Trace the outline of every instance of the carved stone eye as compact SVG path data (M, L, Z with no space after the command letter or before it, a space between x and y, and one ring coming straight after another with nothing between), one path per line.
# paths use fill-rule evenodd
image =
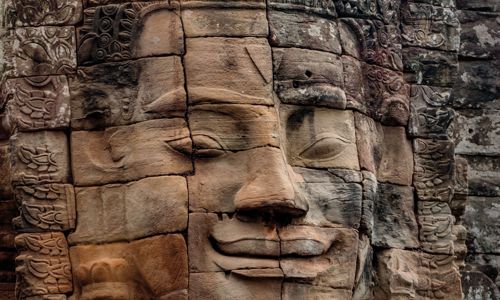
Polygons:
M224 149L223 143L216 138L211 135L205 133L205 134L193 134L194 152L195 157L203 157L212 158L220 156L226 153Z
M327 136L318 139L311 144L306 147L299 155L302 158L310 160L322 160L331 159L337 156L342 153L347 146L347 142L339 137L333 136Z

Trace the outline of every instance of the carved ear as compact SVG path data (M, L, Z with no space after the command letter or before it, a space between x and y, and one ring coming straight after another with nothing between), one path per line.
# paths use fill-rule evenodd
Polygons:
M264 80L266 84L272 82L272 71L270 67L269 61L266 59L267 53L263 53L261 46L251 45L247 45L245 48L250 58L257 69Z

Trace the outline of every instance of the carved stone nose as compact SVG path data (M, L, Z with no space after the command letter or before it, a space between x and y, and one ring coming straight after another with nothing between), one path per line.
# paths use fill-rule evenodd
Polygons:
M298 192L296 191L288 173L288 169L285 164L280 150L273 148L265 149L265 153L260 153L258 158L250 160L249 171L249 175L246 182L237 193L235 197L235 205L237 210L241 212L253 211L270 213L274 215L286 215L294 217L304 215L308 209L308 205L304 198L299 196Z

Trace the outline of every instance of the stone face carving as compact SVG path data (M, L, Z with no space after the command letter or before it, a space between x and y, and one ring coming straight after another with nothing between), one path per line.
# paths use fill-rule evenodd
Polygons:
M68 240L70 244L111 242L125 240L132 240L158 234L173 232L179 232L187 228L187 190L186 181L183 177L175 176L145 178L136 182L121 185L107 185L98 187L76 188L76 201L78 217L78 224L74 233L70 234ZM127 216L127 220L120 220L123 215Z
M33 296L51 294L64 294L72 291L72 287L71 264L69 260L67 243L62 233L27 233L16 236L15 244L19 254L16 258L16 271L18 278L16 291L18 299L22 299L29 296Z
M148 121L126 127L116 127L108 128L103 131L74 131L71 136L72 150L72 166L74 178L76 185L85 186L139 179L149 176L183 174L191 171L192 165L189 157L183 153L191 153L191 141L185 120L177 118ZM122 173L123 168L129 170L126 174Z
M81 17L82 3L77 0L53 0L43 1L23 0L19 1L15 0L6 0L5 7L6 22L9 27L52 25L71 25L77 23Z
M148 58L111 64L107 63L89 67L83 67L78 69L77 75L70 80L71 96L72 128L80 130L88 130L106 126L112 126L125 125L142 121L167 117L183 117L185 112L186 98L184 83L183 69L180 58L175 56L161 58Z
M181 4L183 24L186 37L205 37L214 36L237 37L260 36L265 38L268 34L268 26L266 16L266 2L263 0L239 1L216 1L181 0Z
M121 297L127 299L187 299L188 278L187 255L186 245L181 234L161 235L139 240L129 243L117 243L95 246L79 245L70 248L71 260L75 275L75 291L69 299L75 300L84 299L92 299L105 297Z
M11 119L12 126L16 127L19 131L29 131L45 129L52 129L63 128L69 126L70 116L69 99L70 97L68 83L66 77L62 76L42 76L13 79L7 80L4 87L4 96L7 100L7 106L8 114Z
M74 50L75 44L75 33L73 27L35 27L19 28L10 30L6 40L7 66L7 75L13 77L45 75L68 74L73 73L76 67L76 58Z
M80 64L92 64L107 61L116 61L151 56L174 54L182 54L184 45L181 23L179 16L179 2L165 3L159 2L139 2L123 4L113 4L84 9L84 24L77 29L78 47L78 60Z
M45 184L47 185L24 186L19 186L14 189L15 197L21 216L13 220L14 225L18 231L58 231L72 229L75 227L76 214L75 213L75 202L73 186L68 184Z
M10 139L11 180L14 185L28 185L44 183L64 183L69 181L69 158L67 137L63 132L49 131L40 131L42 132L22 133L18 133Z
M262 38L244 38L240 39L220 38L193 38L186 41L187 52L185 58L185 66L190 104L207 103L228 103L249 104L272 105L272 65L271 50L266 40Z

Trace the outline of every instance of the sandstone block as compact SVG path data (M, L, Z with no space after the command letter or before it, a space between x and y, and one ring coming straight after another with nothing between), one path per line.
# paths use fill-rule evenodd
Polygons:
M42 76L12 79L6 80L3 92L5 97L10 100L7 103L7 112L10 119L11 125L21 131L30 131L46 129L56 129L69 127L70 119L70 110L69 103L70 97L68 83L66 77L62 76Z
M218 152L245 150L263 146L270 146L279 147L278 121L275 107L252 105L226 104L202 104L189 107L189 126L196 154L202 156L209 155L209 152Z
M159 299L187 299L188 278L187 259L187 250L183 236L175 233L174 235L162 235L139 240L129 243L116 243L101 245L89 245L75 246L70 248L71 261L75 274L74 294L69 299L74 300L87 299L97 297L121 298L125 297Z
M67 137L64 132L48 131L40 131L42 132L18 133L10 138L10 144L11 178L13 185L26 185L50 183L63 183L68 182L70 174L70 167L68 145Z
M158 234L179 232L187 228L187 188L185 178L177 176L148 177L139 181L121 185L107 185L98 187L76 188L76 194L78 221L75 232L70 234L68 239L70 244L112 242L126 240L132 240Z
M74 28L70 26L60 27L46 27L35 27L19 28L8 31L8 35L5 39L6 69L7 76L12 77L69 74L74 73L76 68L76 60L75 49L76 45Z
M270 42L272 46L281 47L288 47L307 48L313 50L317 50L340 54L342 53L337 22L319 15L300 12L292 10L287 10L283 11L275 9L270 9L268 16L270 29Z
M497 129L500 128L500 110L483 109L479 110L457 110L457 119L455 123L455 134L454 138L455 144L455 151L457 154L470 155L476 155L495 156L500 155L500 147L499 143L500 139L500 131Z
M464 293L464 299L468 300L477 299L496 299L500 297L500 292L497 286L493 283L491 279L487 277L484 273L476 271L462 271L461 274L462 285L462 289Z
M275 79L275 84L274 89L282 103L305 105L325 106L333 108L346 109L346 95L344 89L344 81L342 59L338 56L333 54L317 51L294 48L273 48L273 60Z
M186 41L187 52L185 58L185 65L190 104L205 103L228 103L272 105L272 82L273 78L272 71L272 58L271 49L266 39L260 38L244 38L240 39L220 38L193 38Z
M374 203L374 221L372 241L373 245L386 248L397 248L401 249L408 248L416 248L419 246L418 237L418 227L414 212L414 206L413 189L409 187L390 184L382 184L378 184L377 197Z
M440 299L444 298L452 300L457 300L462 299L462 291L460 283L460 275L456 266L454 265L452 256L440 255L433 255L420 252L414 252L396 249L382 251L376 255L378 260L377 267L378 280L375 290L375 299L399 299L404 298L427 299Z
M280 106L282 128L286 131L285 141L285 145L288 161L292 166L319 168L345 168L359 170L359 166L355 138L354 116L352 112L324 108L320 108L304 106L284 106Z
M100 64L95 66L78 68L78 74L70 79L71 94L72 129L87 130L103 127L125 125L153 119L173 117L183 117L186 109L186 93L184 89L184 77L181 59L175 56L158 58L145 58L132 61Z
M498 52L500 48L500 26L496 20L498 14L481 11L476 11L462 10L457 12L460 22L461 27L460 36L460 48L459 52L461 56L472 58L485 59L491 59L498 58Z
M229 300L233 299L250 300L255 299L272 300L281 298L281 278L277 279L273 278L248 278L238 275L230 274L226 276L224 272L214 272L210 273L190 273L189 297L195 299L218 300Z
M16 201L21 215L12 221L18 232L51 231L63 231L75 228L76 215L75 208L75 199L73 186L69 184L48 184L44 185L24 186L17 186L14 191Z
M9 157L9 148L8 144L0 143L0 174L3 174L0 177L0 199L10 199L13 195L11 181L10 177L11 171L11 165Z
M454 239L453 232L455 220L447 203L441 202L418 201L418 208L419 238L423 250L429 253L454 255Z
M291 172L284 162L284 157L281 150L273 147L259 147L254 149L227 153L223 155L217 152L207 154L214 154L206 157L195 157L194 164L195 174L188 177L190 210L197 212L224 212L228 213L238 211L260 211L264 213L271 211L290 213L300 215L307 211L307 203L295 184L297 180L292 176Z
M452 87L457 78L458 68L458 57L456 53L441 51L412 47L405 47L403 50L403 62L406 82L415 84L419 84L443 87Z
M500 187L498 183L500 180L500 174L496 171L500 169L500 158L491 156L463 156L467 159L469 167L468 172L468 194L475 196L491 196L493 197L500 196Z
M16 297L23 299L30 296L34 296L52 294L62 294L71 292L73 290L72 281L72 267L69 258L68 247L63 233L57 233L28 233L17 235L15 241L18 252L16 259L17 286L16 290L20 293Z
M333 289L331 288L291 282L283 283L282 300L305 299L352 299L352 291L345 289Z
M73 25L80 21L82 14L82 3L78 0L67 0L45 1L26 1L6 0L5 5L5 21L8 27L34 26L53 25Z
M332 17L337 17L335 5L333 1L319 1L297 0L293 1L285 0L269 0L268 6L276 10L292 10L308 12L308 13L315 14Z
M344 79L344 88L346 95L347 104L347 108L355 109L364 113L368 112L365 102L365 93L367 91L364 84L360 84L364 81L363 76L362 65L360 61L354 58L344 54L341 58L342 59Z
M500 254L500 241L497 236L500 236L500 207L498 204L500 199L497 197L482 197L470 196L465 210L464 219L464 225L469 229L468 244L468 249L470 253L477 253Z
M266 15L266 2L263 0L239 1L213 1L181 0L183 23L186 37L208 37L212 36L239 37L257 36L262 37L267 37L268 33L268 27Z
M75 184L81 186L99 185L108 183L135 180L150 176L184 174L191 171L192 165L189 155L184 154L191 152L191 142L187 125L183 119L175 118L148 121L128 126L113 127L100 131L74 131L71 136L72 150L72 165Z
M158 2L136 2L121 4L113 4L85 9L83 25L77 28L78 52L78 63L86 65L109 61L118 61L143 57L175 54L179 55L184 53L183 33L179 10L179 2L170 3L157 1Z
M400 2L395 0L370 0L359 2L355 2L348 0L334 0L335 6L337 10L339 16L344 17L353 17L363 19L381 19L385 23L398 23L399 10Z

